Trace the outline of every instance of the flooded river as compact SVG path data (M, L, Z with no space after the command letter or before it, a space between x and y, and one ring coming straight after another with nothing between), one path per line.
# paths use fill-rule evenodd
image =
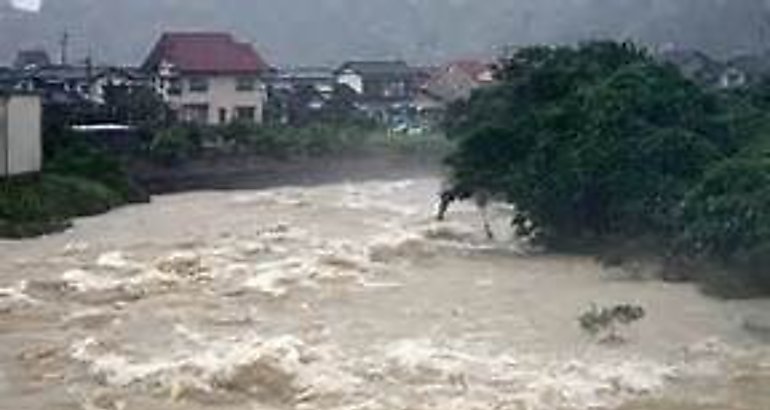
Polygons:
M690 285L624 280L585 257L538 253L511 239L507 223L510 211L501 205L491 212L497 240L486 240L476 211L468 204L453 208L446 223L432 220L438 180L427 178L331 184L305 188L187 193L157 197L152 204L124 208L103 216L80 220L70 232L39 239L0 244L0 409L153 410L157 409L296 410L573 410L596 409L651 410L768 410L770 406L770 330L770 301L725 302L706 298ZM636 304L646 308L647 318L623 331L625 344L599 344L578 327L578 316L593 305Z

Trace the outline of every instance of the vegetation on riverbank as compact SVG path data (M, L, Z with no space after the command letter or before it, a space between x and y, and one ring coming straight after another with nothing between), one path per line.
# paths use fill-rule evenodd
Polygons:
M770 259L770 164L762 147L770 146L769 84L754 85L741 90L711 90L685 79L675 67L658 62L643 50L626 43L596 42L574 47L538 47L522 49L502 62L498 75L499 85L477 92L469 102L456 106L448 124L450 137L459 147L448 159L455 184L487 190L515 204L521 213L514 221L521 233L533 233L550 246L568 244L615 243L649 237L674 265L698 266L706 264L720 268L696 272L729 271L732 278L752 291L770 292L770 274L763 268ZM693 275L709 283L709 274Z
M315 123L299 127L268 125L260 125L237 122L224 126L178 125L158 130L146 148L148 159L171 166L198 158L209 156L220 157L249 155L275 159L297 159L363 153L379 150L408 154L441 154L450 152L450 143L439 133L413 135L389 133L379 127L364 123Z
M450 151L450 145L442 134L411 135L401 134L389 134L378 128L363 124L336 124L318 123L300 127L281 127L234 123L223 127L178 124L158 126L154 129L142 129L134 147L127 151L111 152L108 146L96 146L93 141L68 131L66 125L56 124L47 128L45 162L44 171L39 175L19 177L0 182L0 237L19 238L41 235L67 228L73 217L97 214L125 204L150 200L144 188L135 182L135 178L142 177L140 169L153 169L155 174L181 169L199 159L213 159L217 164L244 157L257 157L280 161L310 158L388 153L410 155L424 155L437 158Z
M76 140L71 140L64 145L48 148L44 169L40 174L15 177L0 182L0 237L11 238L22 238L36 236L68 228L71 218L98 214L128 203L147 201L149 198L142 188L133 183L118 161L107 154Z

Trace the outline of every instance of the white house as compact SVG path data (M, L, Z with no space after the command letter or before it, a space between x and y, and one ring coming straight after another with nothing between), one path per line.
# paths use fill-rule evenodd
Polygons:
M37 172L41 171L42 161L42 150L41 121L42 113L40 96L36 94L0 91L0 176L4 177Z
M143 69L151 74L155 88L175 112L180 120L216 125L228 123L235 120L244 121L263 122L263 107L267 97L267 90L262 78L270 68L250 44L238 42L230 35L226 33L193 32L189 33L167 33L162 36L143 65Z

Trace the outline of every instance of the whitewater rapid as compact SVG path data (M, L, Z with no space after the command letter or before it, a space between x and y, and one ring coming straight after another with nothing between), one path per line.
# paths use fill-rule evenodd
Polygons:
M152 204L125 208L106 215L81 220L67 233L28 241L0 243L0 409L150 410L154 409L441 410L582 410L586 409L661 410L766 410L770 406L770 349L761 335L770 315L768 301L723 302L706 298L691 286L622 279L586 257L543 253L512 237L508 223L513 209L498 204L490 212L497 239L487 240L476 210L466 203L453 208L446 223L432 219L438 180L426 178L396 181L377 181L251 191L200 192L157 197ZM637 303L648 311L645 320L624 330L626 344L603 345L581 331L577 319L591 304Z

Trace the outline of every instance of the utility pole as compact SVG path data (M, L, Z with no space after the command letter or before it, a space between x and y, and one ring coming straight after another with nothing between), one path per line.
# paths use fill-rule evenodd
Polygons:
M61 61L61 65L67 65L68 57L68 51L69 41L70 37L68 31L65 30L62 34L60 41Z

